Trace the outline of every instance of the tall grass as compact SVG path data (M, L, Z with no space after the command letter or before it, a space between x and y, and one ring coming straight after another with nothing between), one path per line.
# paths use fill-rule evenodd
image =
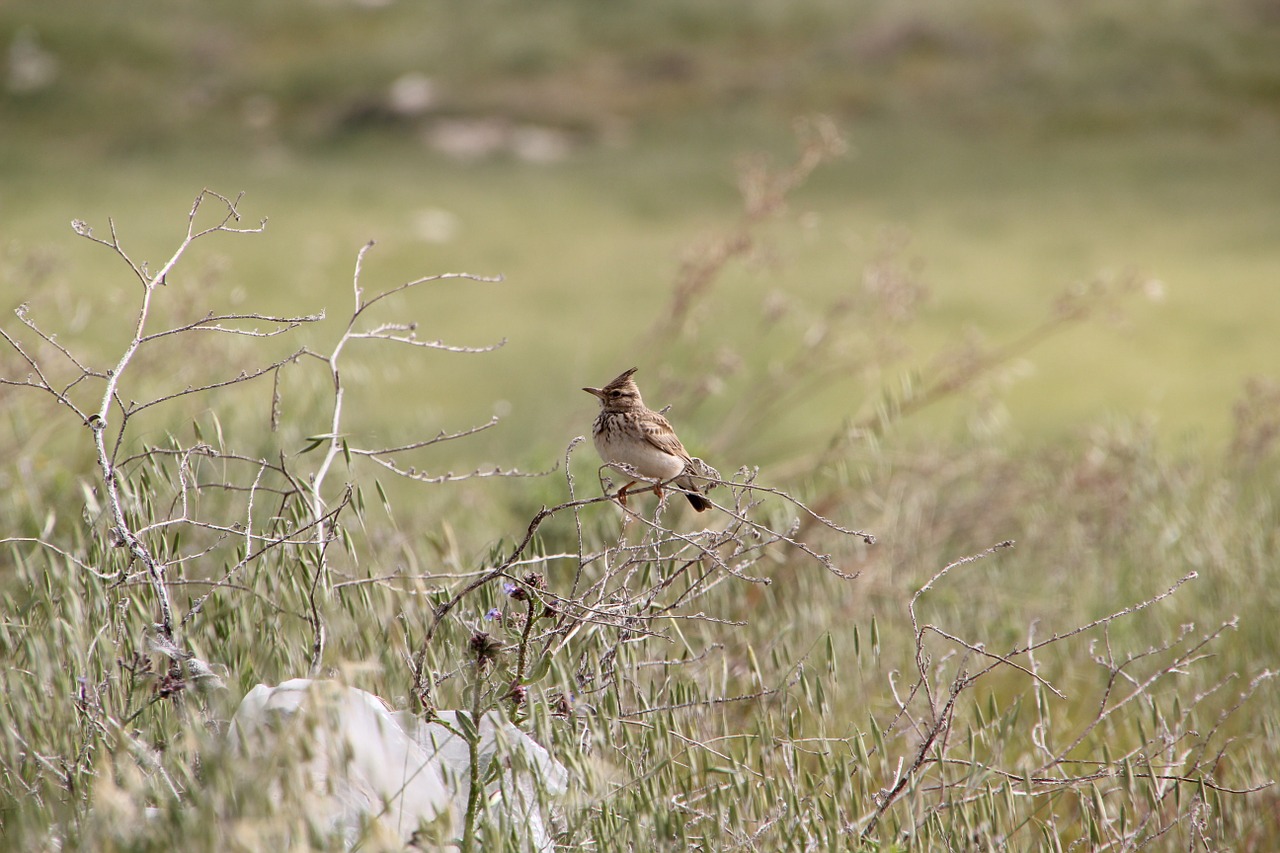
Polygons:
M672 504L617 512L577 440L545 459L549 475L509 479L510 469L451 470L452 448L469 435L386 425L390 441L345 430L345 391L374 387L386 344L441 370L439 359L485 357L421 338L393 305L404 289L488 283L433 275L397 286L374 286L359 254L349 323L326 348L271 348L312 317L236 310L183 278L185 240L161 271L135 263L112 229L77 229L119 260L119 287L134 309L94 317L120 345L109 359L81 357L78 335L57 335L59 294L37 291L4 330L4 519L0 826L11 849L255 849L286 842L325 850L338 844L310 816L270 805L220 746L227 718L248 687L309 673L344 680L425 714L438 707L500 712L525 727L571 770L572 785L556 831L563 846L611 849L1270 848L1277 842L1271 769L1277 757L1272 583L1278 530L1271 492L1280 409L1268 385L1255 385L1238 411L1238 439L1218 457L1177 455L1138 422L1100 424L1064 445L1012 445L997 430L914 427L919 412L949 400L984 425L1012 357L1134 299L1134 282L1104 278L1048 307L1044 322L1003 344L958 346L917 361L903 344L923 293L905 267L883 257L844 303L765 310L784 338L771 373L756 366L755 329L713 358L698 348L698 325L716 314L723 271L750 252L762 222L785 215L788 190L841 147L820 125L794 167L749 166L742 175L746 215L694 255L645 339L666 356L649 396L696 420L709 386L731 387L740 402L700 456L747 460L775 426L768 469L742 468L714 493L714 520L701 531ZM785 426L820 384L845 381L866 406L819 441L787 439ZM239 225L240 201L204 193L191 214L189 240L270 240ZM485 850L509 844L501 827L475 822Z

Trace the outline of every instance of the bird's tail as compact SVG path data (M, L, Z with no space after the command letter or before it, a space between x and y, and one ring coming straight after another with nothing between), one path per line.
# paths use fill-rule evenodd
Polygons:
M711 501L703 496L702 492L709 491L716 486L719 481L719 474L716 470L699 458L695 457L688 460L685 473L693 474L707 481L701 490L693 478L686 476L677 485L686 490L686 496L695 510L699 512L703 512L712 507Z
M712 503L702 493L697 483L692 479L688 477L683 477L675 483L684 493L690 503L697 512L703 512L712 507Z
M707 498L693 491L690 491L685 493L690 503L696 511L703 512L710 508L712 504Z

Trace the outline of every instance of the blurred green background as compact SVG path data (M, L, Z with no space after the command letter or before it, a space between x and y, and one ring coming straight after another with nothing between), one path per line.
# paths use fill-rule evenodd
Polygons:
M1188 592L1100 630L1121 656L1186 651L1196 666L1093 730L1113 684L1089 664L1098 634L1085 631L1036 663L1072 695L1052 708L1059 733L1094 732L1078 753L1105 762L1165 736L1161 716L1231 746L1193 768L1257 795L1213 798L1214 832L1235 849L1275 849L1276 695L1257 688L1275 671L1277 585L1266 583L1280 546L1274 492L1280 385L1245 381L1280 364L1280 0L546 0L10 1L0 5L0 309L28 303L32 320L101 371L130 339L140 288L118 256L72 233L77 218L155 269L178 247L200 188L243 198L245 226L269 217L266 233L199 240L158 294L153 329L218 312L327 313L327 320L275 339L188 334L149 342L121 387L140 401L237 375L299 348L330 353L350 314L355 256L372 239L361 281L369 294L436 272L503 275L502 284L450 280L404 293L378 306L377 321L417 321L419 337L472 346L509 340L497 353L472 357L355 340L345 354L343 433L363 448L403 444L503 416L498 427L404 460L434 474L488 465L545 470L594 419L597 403L580 391L634 365L651 406L671 404L684 443L728 474L745 464L837 521L878 535L871 549L810 525L798 534L861 578L851 585L783 552L768 557L772 588L719 585L705 612L751 623L735 633L718 621L675 629L689 654L728 645L676 685L694 695L739 695L786 682L787 738L858 739L900 716L894 676L917 665L904 605L944 564L1012 537L1018 549L950 577L927 597L927 617L998 649L1097 620L1201 573ZM20 539L0 564L8 657L0 763L47 793L40 803L11 784L0 817L13 838L48 838L50 803L78 825L82 778L130 745L90 730L68 697L100 677L130 707L151 689L120 674L154 620L142 588L100 583L58 552ZM440 584L493 561L538 509L565 499L565 478L482 480L442 489L389 481L385 516L373 504L388 473L360 463L335 469L326 487L337 500L339 472L364 489L370 509L344 515L343 590L327 607L330 662L368 662L360 684L388 698L403 696L420 630L418 592L362 583L393 574ZM31 388L0 387L0 510L17 536L40 536L125 572L95 493L87 431ZM130 421L124 451L205 442L314 471L306 435L327 432L331 384L318 360L282 372L283 433L269 434L270 381L185 397ZM184 642L228 667L234 690L303 673L312 646L305 620L279 615L315 599L294 549L282 549L184 630ZM684 734L635 741L636 754L675 757L652 785L664 801L710 784L709 811L763 849L800 838L765 788L721 788L721 768L686 768ZM990 737L991 766L1036 767L1044 730L1038 687L1007 678L974 694L967 744ZM978 826L1026 845L1027 831L1085 837L1087 804L1050 791L989 819L981 798L937 810L947 838L979 845ZM824 115L849 146L789 194L787 207L745 226L739 174L759 156L783 173L802 150L796 123ZM885 750L789 789L802 823L849 793L842 820L859 820L917 747L903 728ZM759 725L759 776L777 780L779 704L696 712L690 725L720 745ZM657 333L686 265L747 237L677 333ZM601 511L543 526L534 550L551 554L612 542L617 518ZM1016 341L1034 343L900 424L892 406ZM134 465L126 473L150 519L175 515L187 483L170 470ZM446 662L500 593L483 587L430 649ZM242 491L213 492L240 475L212 459L202 518L242 518ZM645 785L630 792L577 837L609 838L610 817L650 814ZM1067 294L1093 316L1059 335L1029 334ZM163 703L139 719L148 744L180 744L178 721ZM1 323L71 383L77 375L11 314ZM1107 789L1120 818L1161 811L1131 785ZM236 561L231 541L187 564L194 584ZM1239 625L1213 652L1181 648L1192 626ZM1209 813L1190 806L1167 837L1186 850ZM577 496L597 494L595 453L576 452ZM34 769L23 733L78 774ZM200 548L154 525L161 554ZM6 348L0 375L19 382L29 366ZM943 786L922 785L900 812L923 810ZM795 383L805 386L754 423L750 416ZM1095 283L1132 292L1114 303L1089 296ZM580 752L569 727L552 733L566 757ZM991 777L981 784L1009 795L1021 780ZM92 849L105 849L91 821L81 832ZM632 826L641 847L664 835ZM605 633L574 641L589 656ZM882 836L915 824L905 813ZM805 659L813 681L791 680Z
M818 170L761 236L761 250L727 269L713 317L698 332L707 353L750 342L769 294L816 306L861 287L864 268L888 251L928 289L911 356L921 364L970 335L998 344L1038 321L1061 290L1099 275L1135 274L1147 294L1117 322L1096 324L1038 347L1004 397L1013 434L1058 437L1115 413L1153 417L1160 435L1177 442L1222 442L1245 377L1274 370L1280 347L1280 4L1274 0L901 2L816 0L576 2L142 2L67 0L0 5L0 41L8 56L0 108L0 292L7 307L29 300L42 318L88 316L129 283L119 259L73 235L67 223L80 217L104 235L111 216L132 256L159 264L176 246L190 202L202 186L245 197L247 219L270 218L265 235L207 242L199 251L211 306L299 313L327 309L330 327L305 331L303 340L330 342L350 303L350 276L358 247L373 238L366 288L446 270L505 275L503 285L439 285L403 309L423 322L423 335L465 345L511 340L494 356L406 358L362 413L453 429L486 417L495 405L509 420L476 445L486 451L560 447L593 416L593 402L578 390L637 363L650 378L661 373L664 353L647 350L643 335L663 310L682 256L739 217L735 158L761 152L783 165L795 155L794 119L825 113L849 140L849 155ZM825 421L864 410L868 402L835 392L812 413ZM690 431L714 431L715 408ZM39 302L65 287L73 302Z

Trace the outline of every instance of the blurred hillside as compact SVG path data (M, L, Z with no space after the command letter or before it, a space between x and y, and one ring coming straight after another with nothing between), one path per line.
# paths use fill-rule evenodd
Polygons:
M481 117L545 124L589 141L612 140L646 124L713 112L764 111L787 117L822 110L844 119L924 120L967 129L1026 128L1047 134L1159 127L1231 128L1280 119L1280 5L1272 0L1086 2L979 0L969 3L722 0L691 4L670 0L641 4L562 0L540 4L303 0L265 4L239 0L216 4L68 0L54 4L15 1L0 8L0 29L9 57L1 113L8 149L36 139L81 155L154 151L181 146L274 141L313 145L335 142L354 132L405 133L448 118Z

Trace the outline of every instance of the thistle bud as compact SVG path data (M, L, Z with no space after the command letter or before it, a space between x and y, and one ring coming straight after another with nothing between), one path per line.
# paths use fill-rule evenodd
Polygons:
M494 660L502 648L502 643L490 636L487 632L477 631L472 636L469 643L469 649L476 657L479 663L483 665Z

